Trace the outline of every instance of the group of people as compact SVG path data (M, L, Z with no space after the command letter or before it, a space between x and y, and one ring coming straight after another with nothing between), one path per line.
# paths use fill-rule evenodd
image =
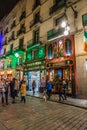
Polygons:
M10 82L7 77L7 79L2 78L1 80L0 78L0 91L2 104L4 107L5 102L7 106L8 104L8 100L9 94L12 100L12 103L15 103L15 99L18 95L19 92L20 94L20 102L22 102L26 103L26 92L27 84L25 80L23 78L23 80L19 82L19 80L15 78L13 78ZM59 96L58 99L59 101L64 100L68 99L67 98L66 96L67 86L67 82L66 80L62 80L61 76L60 78L59 76L58 91ZM50 99L50 98L52 94L53 85L52 81L48 80L46 85L47 86L43 87L43 98L45 101ZM34 79L32 82L32 86L33 96L35 93L36 83Z
M59 80L58 83L59 81L58 86L58 93L59 97L58 95L58 101L65 100L67 100L66 91L68 90L68 86L67 79L66 80L62 80L62 77L59 77ZM43 91L43 99L46 101L47 98L49 100L52 94L53 85L52 81L48 80L47 84Z
M18 98L18 93L20 93L20 102L24 101L25 104L26 100L26 97L25 99L26 95L26 86L27 88L26 82L27 81L23 80L19 82L19 80L15 78L14 77L11 81L7 78L8 79L1 78L0 81L0 93L2 105L3 107L6 103L7 106L9 102L8 100L10 96L13 104L14 102L15 104L15 100L17 96Z

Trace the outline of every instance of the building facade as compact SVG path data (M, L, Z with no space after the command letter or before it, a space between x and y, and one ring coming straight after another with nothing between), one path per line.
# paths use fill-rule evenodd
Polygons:
M87 44L86 46L87 40L87 17L86 0L60 0L62 1L56 0L32 0L32 2L29 0L21 0L8 15L0 21L1 38L1 42L0 47L1 48L0 55L0 69L1 69L0 73L1 77L5 76L8 77L12 77L16 76L22 80L23 74L27 74L29 82L29 85L28 90L31 91L32 87L31 85L33 80L36 80L36 91L40 91L40 83L43 79L43 76L45 81L49 79L53 81L54 83L53 92L57 92L57 85L56 81L58 76L62 76L62 79L67 79L69 84L68 93L74 97L76 96L84 98L87 98L87 82L86 78L87 72Z

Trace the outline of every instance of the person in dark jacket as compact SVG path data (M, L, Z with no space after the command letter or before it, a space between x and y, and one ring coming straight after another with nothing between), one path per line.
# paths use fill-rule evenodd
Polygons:
M5 84L5 95L6 105L8 105L8 93L9 87L9 83L8 79L6 79Z
M12 94L11 92L12 99L12 103L15 103L15 88L14 90L15 86L15 79L14 77L10 84L11 86L11 90Z
M47 84L47 88L46 86L47 92L48 99L47 97L48 101L49 100L51 96L53 85L51 81L48 81Z
M59 77L59 84L58 88L59 94L59 100L60 102L62 98L64 101L63 93L63 84L62 79L63 78Z

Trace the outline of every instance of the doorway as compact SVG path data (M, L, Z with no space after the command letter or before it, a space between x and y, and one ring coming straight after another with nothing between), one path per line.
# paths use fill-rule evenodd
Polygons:
M36 83L35 93L36 92L40 91L39 90L40 84L40 71L30 71L32 72L28 72L28 91L31 91L32 93L32 83L34 79Z

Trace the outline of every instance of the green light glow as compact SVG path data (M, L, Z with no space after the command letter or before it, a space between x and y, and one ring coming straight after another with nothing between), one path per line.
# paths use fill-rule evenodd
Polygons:
M24 52L23 51L20 51L16 52L12 55L10 55L6 57L4 66L5 68L6 69L9 63L8 60L11 59L11 68L16 68L17 64L19 62L19 58L20 54L22 58L22 62L23 64L25 60L24 57ZM17 55L16 56L16 54L17 54ZM16 57L17 56L19 57Z
M45 46L40 47L42 46L39 46L39 47L31 49L31 51L27 51L26 57L26 61L29 61L43 58L45 57Z

